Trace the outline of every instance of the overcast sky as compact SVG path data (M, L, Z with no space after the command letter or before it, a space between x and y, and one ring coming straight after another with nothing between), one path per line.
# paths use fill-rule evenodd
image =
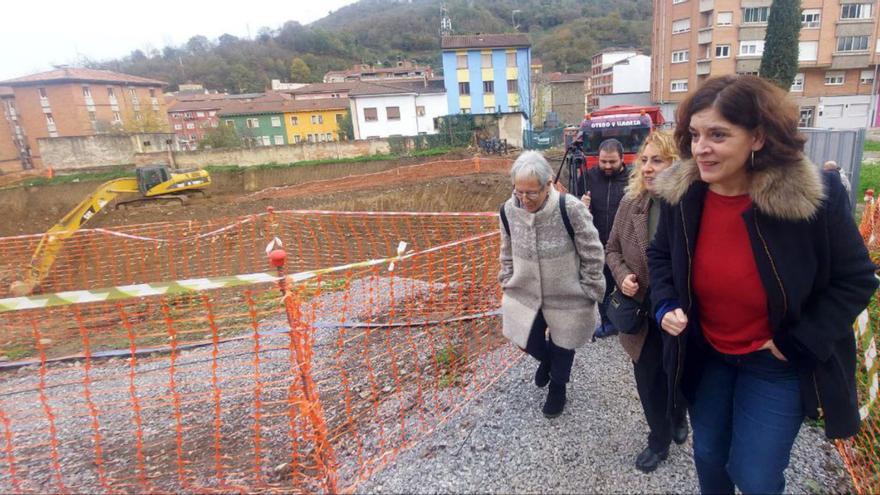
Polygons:
M11 0L3 4L3 25L0 31L0 80L9 79L45 70L50 70L53 64L73 63L83 57L100 60L125 56L135 49L156 48L181 45L193 36L200 34L212 40L225 33L240 37L255 36L261 27L277 28L290 19L305 24L310 23L355 0L262 0L258 2L216 2L177 0L152 0L148 2L124 2L105 0L72 1L68 0L19 1Z

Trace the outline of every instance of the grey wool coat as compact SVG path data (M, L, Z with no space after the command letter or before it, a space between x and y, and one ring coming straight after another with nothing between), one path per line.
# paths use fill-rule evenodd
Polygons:
M640 302L644 301L649 284L649 280L646 251L649 245L648 218L651 201L650 193L645 192L635 197L628 195L623 198L618 209L606 248L606 262L618 287L629 274L636 274L639 290L633 298ZM647 336L649 322L645 321L638 333L629 335L621 333L619 337L621 344L634 363L638 360Z
M575 233L576 250L565 228L559 209L559 193L552 187L547 202L534 214L518 206L518 200L513 196L503 205L510 227L509 237L502 224L500 257L501 269L498 277L503 290L502 303L503 335L521 348L525 348L532 325L539 309L547 322L552 340L557 346L567 349L576 349L589 341L598 319L597 301L603 297L605 289L603 272L604 252L588 209L580 200L570 195L566 195L566 210Z

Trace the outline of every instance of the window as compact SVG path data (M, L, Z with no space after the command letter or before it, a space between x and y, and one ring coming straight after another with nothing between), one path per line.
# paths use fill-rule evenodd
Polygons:
M672 80L670 90L672 92L688 92L688 79L679 79L677 80Z
M276 134L273 138L274 140L274 144L277 145L282 145L284 144L284 140L283 136L277 135Z
M845 72L841 71L828 71L825 73L824 84L827 85L843 85L845 81Z
M426 115L425 107L423 106L416 106L416 114L418 117L422 117Z
M377 108L373 107L364 108L364 120L369 122L372 121L378 121Z
M263 146L267 146L271 145L270 137L268 136L261 136L260 138Z
M507 89L508 93L518 93L518 81L514 79L510 80L507 80Z
M689 58L689 50L680 50L672 52L672 63L681 63L688 62Z
M294 144L299 144L301 141L301 136L299 135L295 135L293 136L294 142Z
M798 127L810 127L813 125L813 121L814 107L801 107L799 110L799 120Z
M115 93L113 88L111 87L107 87L107 92L108 96L111 100L115 98Z
M230 127L234 127L234 121L232 120L225 120L224 122L226 126Z
M246 127L249 128L259 128L259 120L256 118L249 118L247 119L246 120Z
M493 94L494 92L494 81L484 81L483 84L483 92L486 94Z
M311 115L310 119L312 124L322 124L323 122L323 116L321 115Z
M38 88L39 95L41 99L45 99L49 96L47 96L47 92L45 88Z
M748 8L743 8L743 17L742 24L755 23L766 23L768 18L769 12L769 7L752 7Z
M201 111L197 111L199 112L196 112L196 117L202 118L205 117L205 113Z
M798 61L817 61L818 45L818 41L808 41L806 42L799 42L798 46L799 50Z
M806 9L802 11L801 18L802 28L819 28L820 26L821 10L817 9Z
M462 95L468 95L470 94L470 90L469 83L467 82L462 82L460 83L459 84L459 94Z
M492 62L492 57L491 53L484 53L482 54L481 55L481 67L484 68L491 68L493 67Z
M314 143L315 141L315 136L312 134L308 134L307 137L307 141L310 143Z
M868 50L868 36L844 36L842 37L838 37L837 50L839 52L864 51Z
M216 115L216 111L210 111L209 114L210 117L214 117Z
M468 107L462 107L459 111L463 114L469 114L471 113L471 109Z
M860 79L859 83L863 85L872 85L874 80L874 70L862 70L860 74Z
M182 130L183 128L182 124L175 124L174 127L175 130Z
M149 94L150 98L155 98L155 89L149 89Z
M281 127L281 117L277 116L272 116L271 119L271 123L272 127Z
M194 123L190 122L186 124L186 128L189 129L194 129L195 127Z
M325 135L325 139L328 143L329 142L333 141L333 138L332 133L328 133Z
M91 99L92 97L90 89L88 86L83 86L82 88L83 96L88 99Z
M400 120L400 112L399 107L395 106L386 107L386 115L388 120Z
M672 26L672 34L682 33L690 31L690 18L681 19L673 21Z
M290 118L290 122L292 126L298 126L298 116L291 116Z
M463 54L459 54L456 58L457 62L457 69L467 69L468 67L467 59L467 55Z
M516 53L514 52L508 52L510 53L506 53L506 63L507 67L511 67L512 68L517 66L516 61Z
M510 108L510 112L516 112L520 111L520 110L519 106L515 105L511 105Z
M797 73L794 78L790 90L792 92L804 92L804 73Z
M344 117L343 114L336 114L335 117L336 123L339 124L341 123Z
M764 40L752 40L750 41L741 41L740 45L739 56L760 56L763 54L764 44Z
M730 54L730 47L729 43L724 45L715 45L715 58L729 58Z
M95 123L97 119L96 117L96 113L93 111L89 111L88 114L90 122L93 124Z
M54 126L55 124L54 118L52 114L50 113L46 113L45 116L47 123L50 126Z
M687 0L673 0L672 4L678 4L683 3Z
M733 19L733 12L718 12L716 19L716 26L728 26L732 25Z
M841 15L840 19L870 19L872 14L871 8L873 4L865 3L863 4L848 4L842 5Z

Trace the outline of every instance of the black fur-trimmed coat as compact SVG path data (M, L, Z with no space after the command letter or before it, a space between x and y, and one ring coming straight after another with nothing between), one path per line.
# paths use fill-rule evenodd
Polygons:
M826 435L830 438L844 438L858 433L860 422L855 381L856 349L852 325L855 318L867 305L878 284L872 263L852 217L844 188L837 174L822 173L808 160L753 172L749 193L753 204L743 215L760 277L767 293L769 317L776 346L798 368L805 411L811 417L825 416ZM687 329L676 338L664 333L664 361L670 380L670 394L679 386L687 398L691 397L709 349L701 331L700 318L692 289L692 263L707 185L700 180L699 171L693 159L675 165L661 174L655 189L664 202L657 234L648 252L652 304L656 310L673 302L687 312L689 323Z

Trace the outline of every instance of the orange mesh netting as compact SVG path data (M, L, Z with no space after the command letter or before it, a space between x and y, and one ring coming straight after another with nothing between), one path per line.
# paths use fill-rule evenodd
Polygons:
M2 349L3 388L0 392L0 491L70 492L239 491L351 491L408 445L429 433L502 374L522 355L500 339L497 284L498 220L494 214L381 214L284 211L206 224L176 223L130 227L119 231L83 231L67 242L45 285L54 293L0 301L0 324L4 329ZM0 239L0 258L9 272L28 259L34 238ZM265 248L277 236L287 252L286 278L269 269ZM144 283L105 291L95 288Z

